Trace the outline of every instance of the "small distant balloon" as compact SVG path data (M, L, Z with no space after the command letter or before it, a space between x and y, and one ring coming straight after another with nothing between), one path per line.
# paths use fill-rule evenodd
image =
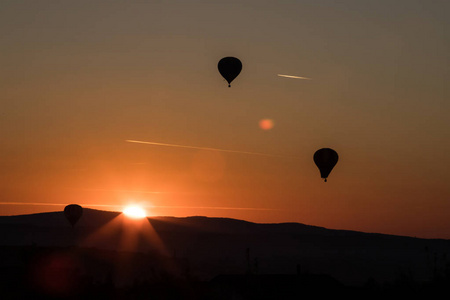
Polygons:
M337 164L338 160L338 155L336 151L332 149L328 148L323 148L316 151L313 158L315 163L319 169L321 176L321 178L324 178L324 181L327 182L327 178L334 167Z
M237 58L233 57L225 57L220 60L218 64L218 68L220 73L225 79L228 83L229 85L227 86L231 87L231 83L240 73L242 69L242 65L241 61Z
M80 205L74 204L69 204L71 205L67 205L64 210L64 213L67 219L73 227L78 221L82 215L83 211L83 209Z

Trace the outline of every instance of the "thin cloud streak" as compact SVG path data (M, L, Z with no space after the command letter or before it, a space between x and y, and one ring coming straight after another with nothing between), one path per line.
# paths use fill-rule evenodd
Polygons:
M243 207L215 207L201 206L197 207L193 206L152 206L150 207L159 208L165 208L184 209L204 209L223 210L251 210L270 211L279 211L284 209L265 208L261 208Z
M282 155L270 154L255 152L232 150L215 148L203 147L191 146L183 145L171 144L152 142L145 141L131 140L126 140L126 142L132 143L145 144L159 146L173 147L182 148L193 149L211 151L215 151L233 153L242 154L255 155L273 157L291 157L292 159L292 156L286 156Z
M47 206L45 205L52 206L57 206L66 205L68 204L52 203L38 203L20 202L0 202L0 205L24 205L41 206Z
M276 74L278 75L276 76L283 77L296 79L311 80L312 80L312 78L304 77L297 76L291 75Z
M19 205L38 206L65 206L71 203L51 203L31 202L0 202L0 205ZM123 205L116 205L98 204L79 204L80 206L91 207L123 207Z
M111 189L96 189L82 188L76 189L78 188L74 188L69 190L75 190L91 192L110 192L127 193L131 193L150 194L167 194L172 192L151 191L139 190L131 190Z
M223 210L249 210L270 211L279 211L284 209L265 208L243 207L232 207L196 206L164 206L139 204L139 206L150 208L161 208L184 209L200 209ZM69 204L65 203L50 203L28 202L0 202L0 205L18 205L41 206L65 206ZM97 204L79 204L80 206L87 207L117 207L121 208L125 205L119 205Z

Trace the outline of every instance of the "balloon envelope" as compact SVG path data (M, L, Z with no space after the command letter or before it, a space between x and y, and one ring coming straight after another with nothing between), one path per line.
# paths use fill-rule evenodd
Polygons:
M328 148L323 148L316 151L313 158L315 163L319 169L321 176L321 178L324 178L326 183L327 179L327 178L334 167L337 163L338 159L338 155L336 151L332 149Z
M79 205L75 204L69 204L71 205L67 205L64 210L64 213L66 217L72 226L74 226L80 218L81 217L83 212L83 208Z
M225 79L228 83L230 88L230 83L239 75L242 69L242 64L240 60L234 57L225 57L220 60L218 64L218 68L220 73Z

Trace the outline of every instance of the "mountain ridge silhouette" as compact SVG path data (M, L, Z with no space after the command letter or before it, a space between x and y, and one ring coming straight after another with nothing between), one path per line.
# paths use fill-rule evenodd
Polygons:
M343 229L335 229L295 222L263 223L253 222L239 219L224 217L190 216L184 217L162 216L146 217L152 223L169 222L185 226L194 226L198 229L205 225L204 231L213 231L212 229L222 232L231 232L239 231L241 234L243 229L250 230L247 232L289 232L294 231L303 233L337 235L371 235L376 236L406 238L425 240L439 240L450 241L450 239L438 238L424 238L401 235ZM62 211L54 211L52 212L46 212L29 214L5 216L0 216L0 225L15 224L31 225L40 227L51 226L65 226L70 227ZM122 214L121 212L98 210L96 209L84 208L84 213L76 227L97 227L102 226L116 217Z
M242 220L227 218L213 218L201 216L180 217L160 216L142 220L149 231L144 234L136 234L134 248L128 248L124 250L145 253L164 250L163 255L188 261L190 272L199 278L210 279L221 274L242 274L248 272L262 274L294 274L299 267L304 272L329 274L343 283L354 284L362 284L372 277L380 282L393 281L406 274L419 281L425 281L440 273L447 272L449 268L450 250L450 240L440 239L429 239L345 230L339 230L290 222L286 223L254 223ZM83 215L73 229L61 212L53 212L14 216L0 216L0 246L19 246L36 245L40 247L67 247L74 246L119 251L124 251L120 246L122 240L133 236L133 221L126 220L122 213L88 209L84 209Z

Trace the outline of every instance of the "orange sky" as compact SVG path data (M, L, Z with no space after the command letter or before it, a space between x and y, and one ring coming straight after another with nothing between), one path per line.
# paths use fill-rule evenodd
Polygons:
M140 3L100 1L16 1L0 2L0 78L1 104L0 123L0 215L7 215L62 210L65 204L76 203L93 208L119 210L128 203L136 202L146 206L151 215L189 216L194 215L229 217L258 222L298 222L332 228L436 238L450 238L450 186L447 182L450 168L449 70L450 46L448 11L450 4L445 1L308 1L149 1ZM314 152L323 146L335 149L341 158L326 183L322 181L312 158ZM243 62L243 71L229 89L217 70L217 63L223 56L236 56ZM133 140L271 154L267 156L129 143L125 140ZM263 119L272 120L273 128L264 130L259 126ZM281 77L278 73L310 78L306 80Z

